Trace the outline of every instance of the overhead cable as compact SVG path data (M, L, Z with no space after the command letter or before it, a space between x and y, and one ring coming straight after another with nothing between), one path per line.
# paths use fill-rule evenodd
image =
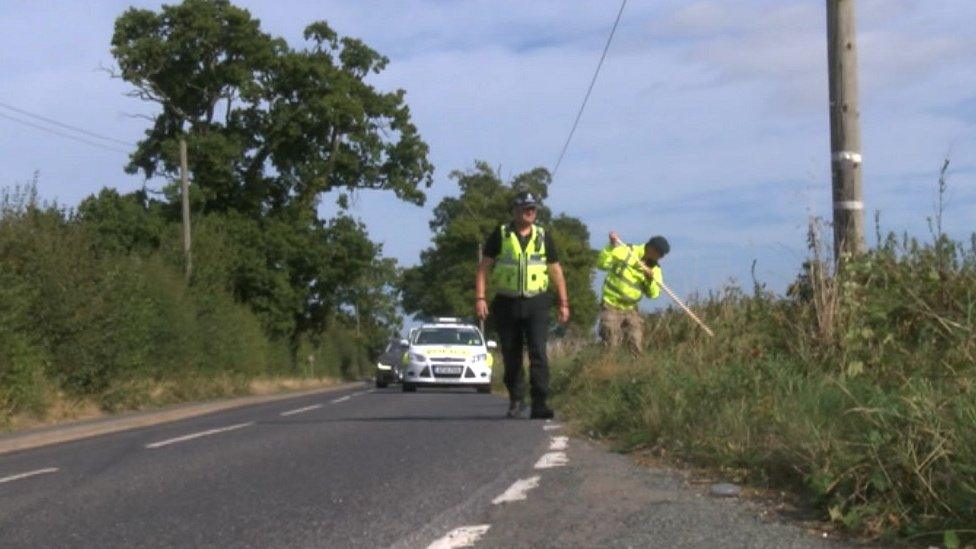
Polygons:
M626 4L627 0L622 0L621 4L593 76L568 136L563 146L555 166L551 172L553 181L567 151L572 138L576 130L595 84L605 59L619 23Z
M47 132L103 149L129 155L128 151L98 142L50 128L28 121L13 117L0 112L0 118L4 118L39 130Z
M70 125L41 115L36 114L8 104L0 102L0 107L50 124L95 138L110 142L127 146L134 146L132 143L122 140L103 135L75 126Z

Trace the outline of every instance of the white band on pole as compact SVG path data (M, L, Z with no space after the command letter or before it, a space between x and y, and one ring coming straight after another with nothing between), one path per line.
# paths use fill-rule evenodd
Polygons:
M862 201L834 201L834 210L863 210L864 206Z
M862 154L852 151L839 151L832 154L833 161L847 161L851 162L855 164L860 164L862 161Z

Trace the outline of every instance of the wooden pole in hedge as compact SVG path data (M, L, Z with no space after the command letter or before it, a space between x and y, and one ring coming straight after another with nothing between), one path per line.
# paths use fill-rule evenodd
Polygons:
M831 149L834 242L835 259L846 255L856 255L864 251L864 208L862 196L861 147L859 112L857 56L855 20L855 0L827 0L827 29L829 84L829 102Z
M181 137L179 142L180 154L181 201L182 209L182 228L185 277L189 281L192 269L190 216L188 168L187 145L185 137Z
M477 258L478 264L479 266L483 259L483 243L479 240L477 247ZM483 337L487 339L487 336L485 332L485 318L479 318L479 326Z

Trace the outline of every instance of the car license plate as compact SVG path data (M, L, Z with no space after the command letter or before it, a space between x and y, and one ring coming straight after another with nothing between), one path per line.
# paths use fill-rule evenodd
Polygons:
M434 369L435 373L440 374L461 374L462 368L458 366L435 366Z

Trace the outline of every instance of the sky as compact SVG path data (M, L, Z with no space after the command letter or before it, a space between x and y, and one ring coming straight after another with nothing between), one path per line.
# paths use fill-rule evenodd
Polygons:
M591 230L591 245L602 248L611 229L633 244L659 233L671 240L672 252L664 262L666 279L679 294L716 292L733 280L751 289L753 261L757 280L780 292L793 280L806 253L806 229L811 216L831 217L830 164L824 0L629 0L586 110L550 191L548 207L581 218ZM620 4L614 0L235 0L261 21L262 28L300 48L305 25L324 18L342 35L358 37L391 59L387 70L370 81L383 91L402 88L437 171L425 206L417 207L380 192L357 192L351 211L403 266L415 264L430 241L429 218L439 199L458 193L448 174L484 160L508 177L538 166L553 168L590 80ZM963 239L976 229L976 32L976 3L971 0L858 0L857 7L865 209L869 245L875 243L875 212L879 212L881 229L928 237L927 218L933 215L939 169L946 155L951 159L945 225L949 234ZM131 5L158 10L160 1L2 0L0 14L0 102L132 144L142 136L155 107L126 96L129 87L103 70L114 63L108 47L114 19ZM24 183L37 171L40 196L70 206L106 186L128 191L142 187L142 177L123 173L129 147L111 143L110 150L63 138L5 118L31 119L0 107L0 187ZM323 215L335 210L326 196Z

